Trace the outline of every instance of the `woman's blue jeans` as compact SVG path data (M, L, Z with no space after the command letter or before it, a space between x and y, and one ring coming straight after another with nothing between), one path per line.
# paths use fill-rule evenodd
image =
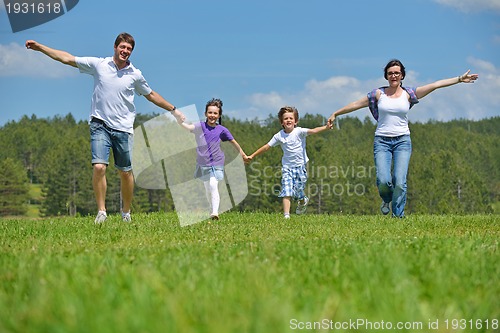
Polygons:
M391 137L375 136L374 143L374 157L376 169L377 185L380 197L387 203L392 202L392 214L396 217L404 217L404 210L406 202L407 192L407 176L412 149L410 135L403 135L396 137Z

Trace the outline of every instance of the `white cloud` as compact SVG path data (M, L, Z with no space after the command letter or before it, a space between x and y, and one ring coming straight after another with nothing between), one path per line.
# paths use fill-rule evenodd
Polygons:
M478 71L490 73L494 75L499 75L499 69L496 68L495 65L489 62L479 59L473 57L469 57L467 60L469 64L473 65L474 67L478 69Z
M274 91L267 93L258 93L250 95L248 99L250 105L249 110L237 112L240 114L246 114L250 115L247 119L252 119L257 118L261 119L266 118L270 114L277 114L280 108L286 105L291 105L297 107L300 113L319 114L328 116L337 108L354 100L362 97L369 89L375 85L382 85L383 82L376 83L375 81L363 82L355 78L342 76L338 76L321 81L315 79L305 82L303 90L298 92L282 93Z
M477 120L500 115L500 100L497 96L500 89L500 70L490 62L470 57L468 61L475 73L479 73L479 79L473 84L460 84L438 90L425 97L419 104L412 108L409 115L410 121L426 122L431 119L441 121L447 121L460 118ZM267 93L258 93L248 96L249 106L246 110L232 110L229 114L236 117L243 114L248 115L247 119L266 119L269 114L275 115L282 106L287 105L296 106L301 114L320 114L327 117L339 108L366 95L373 88L386 85L386 81L382 79L361 81L353 77L335 76L322 81L312 80L305 83L302 91L283 93L275 91ZM405 81L410 86L420 86L431 82L419 82L417 73L409 70ZM371 117L368 107L354 112L348 115L363 119L367 116ZM434 78L437 80L445 78Z
M62 64L49 58L45 55L35 51L26 49L25 47L15 43L11 43L7 45L0 44L0 77L13 76L24 76L35 77L56 78L72 76L77 74L74 68Z
M456 8L462 11L467 13L471 12L488 11L500 11L500 0L473 0L475 1L467 0L434 0L436 3L447 6Z

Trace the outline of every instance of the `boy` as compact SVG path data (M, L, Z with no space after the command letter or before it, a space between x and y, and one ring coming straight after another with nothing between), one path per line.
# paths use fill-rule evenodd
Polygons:
M283 151L281 189L279 196L283 198L283 210L285 219L290 219L291 198L298 200L298 204L296 210L296 214L305 214L310 199L305 195L304 190L307 180L307 176L306 165L308 161L306 150L306 136L319 133L329 129L328 125L317 127L312 129L297 127L299 116L298 111L295 107L285 106L279 110L278 117L283 128L282 130L273 136L271 140L248 157L247 161L251 160L256 156L266 151L275 146L280 145Z

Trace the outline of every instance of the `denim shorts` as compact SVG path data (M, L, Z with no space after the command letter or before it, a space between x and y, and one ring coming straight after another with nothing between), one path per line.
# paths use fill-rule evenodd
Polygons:
M109 164L110 149L112 149L116 169L123 171L132 171L132 165L131 161L132 157L133 134L116 130L110 128L101 121L97 119L93 118L90 124L91 147L92 159L92 164Z
M214 177L217 179L216 180L220 181L224 179L224 166L203 166L197 165L196 168L194 177L203 181L208 181L210 177Z

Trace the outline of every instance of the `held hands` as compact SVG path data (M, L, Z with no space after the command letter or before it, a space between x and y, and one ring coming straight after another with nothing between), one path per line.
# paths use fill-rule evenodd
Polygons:
M180 111L177 109L175 109L175 111L171 113L175 118L177 120L178 124L182 124L186 119L185 115Z
M478 74L469 74L470 72L470 70L469 70L462 75L458 77L458 83L474 83L474 81L478 79Z
M332 114L327 121L327 125L326 125L329 129L333 129L334 125L335 118L336 118L335 114Z
M245 154L241 155L243 156L243 159L245 164L249 164L251 161L253 157L254 156L249 156Z

